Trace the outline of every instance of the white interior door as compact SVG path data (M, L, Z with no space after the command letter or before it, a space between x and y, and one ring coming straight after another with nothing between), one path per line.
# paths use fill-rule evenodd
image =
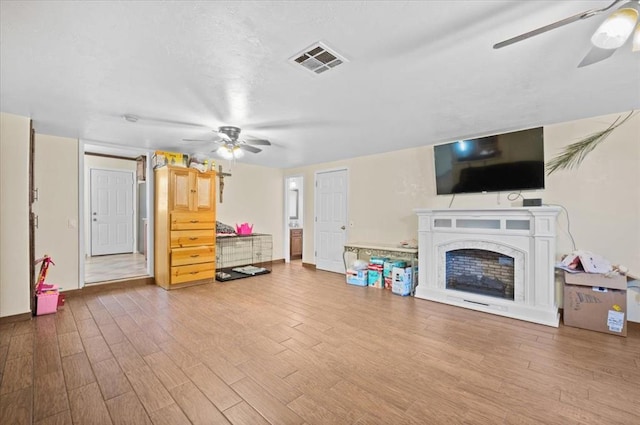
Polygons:
M97 169L90 169L91 213L91 256L133 252L133 222L134 218L133 203L133 173L129 171L121 171Z
M320 172L316 174L316 212L315 235L316 257L316 268L339 273L345 273L343 259L344 245L346 241L347 215L347 170L335 170L337 171Z

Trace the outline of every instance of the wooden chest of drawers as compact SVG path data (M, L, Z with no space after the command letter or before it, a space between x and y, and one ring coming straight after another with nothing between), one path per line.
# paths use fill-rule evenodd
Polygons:
M194 169L174 169L167 167L156 170L155 276L156 284L168 289L202 283L213 282L216 268L215 207L215 172L201 173Z

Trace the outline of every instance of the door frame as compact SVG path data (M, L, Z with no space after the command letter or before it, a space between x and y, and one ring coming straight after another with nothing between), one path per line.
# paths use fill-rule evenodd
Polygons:
M152 163L153 152L138 148L115 145L107 143L79 139L78 148L78 192L79 196L78 209L78 220L82 225L78 226L79 234L79 247L78 251L79 259L79 287L82 288L86 286L85 281L85 266L86 248L85 244L86 232L85 194L85 154L99 154L107 156L120 156L130 158L135 158L141 156L145 156L147 192L146 194L147 212L148 217L147 222L147 239L148 247L154 247L154 224L155 208L153 195L155 184ZM148 249L147 262L147 275L153 277L154 275L154 249ZM135 184L137 184L137 176L135 176Z
M137 218L139 213L137 204L137 179L136 172L129 170L99 167L98 167L88 169L89 179L89 210L92 210L93 191L91 174L93 170L99 170L111 172L117 172L130 174L132 177L133 188L132 189L132 200L131 198L133 213L131 220L132 220L132 242L131 247L132 253L136 252L137 244L138 225ZM93 249L94 237L92 224L89 220L89 236L90 244L89 251L91 256L94 256ZM88 219L91 220L91 214Z
M346 171L346 180L345 184L347 195L345 198L345 217L348 223L349 219L349 187L350 189L349 180L349 168L345 166L343 167L339 167L322 170L318 170L314 172L314 217L313 221L314 251L314 263L317 267L317 250L318 232L316 224L317 222L317 217L320 203L318 197L317 183L319 174L323 174L333 172L342 171ZM345 224L346 227L345 232L345 242L348 242L349 230L349 226Z
M289 175L284 177L283 200L283 254L285 263L290 263L291 259L290 250L291 250L290 243L290 228L289 224L290 220L289 215L289 198L288 193L290 189L290 184L293 179L302 179L302 186L299 190L299 196L304 196L304 181L305 179L303 174L295 174L293 175ZM299 210L297 214L304 214L303 210ZM302 204L304 209L304 201ZM303 221L303 229L304 227L304 219Z
M37 200L34 175L35 155L35 130L33 126L33 120L30 119L29 144L29 261L30 267L29 271L30 304L31 313L35 315L36 311L35 300L36 275L35 252L35 227L37 218L33 210L33 205Z

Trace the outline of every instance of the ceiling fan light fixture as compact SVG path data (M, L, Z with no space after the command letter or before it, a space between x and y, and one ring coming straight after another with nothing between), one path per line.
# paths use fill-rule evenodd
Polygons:
M238 159L243 157L244 156L244 152L241 150L239 146L234 146L232 150L232 154L234 158Z
M226 160L240 159L245 155L241 148L237 145L228 144L218 148L216 152L220 157Z
M633 39L632 50L633 52L637 52L640 51L640 23L638 23L635 30Z
M227 146L221 146L216 152L220 157L226 160L232 160L233 158L233 153L231 149Z
M622 46L632 33L638 19L638 10L629 7L620 9L613 13L600 25L591 38L591 41L594 46L604 49L616 49Z

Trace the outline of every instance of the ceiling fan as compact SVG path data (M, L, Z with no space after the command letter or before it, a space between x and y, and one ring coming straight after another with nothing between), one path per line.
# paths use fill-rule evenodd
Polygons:
M211 151L216 153L221 157L228 160L241 158L245 152L258 153L263 150L254 146L270 146L271 144L267 139L253 139L239 140L241 128L233 126L222 126L217 129L212 131L217 134L217 138L209 140L199 139L183 139L183 141L190 142L212 142L221 145Z
M640 51L640 23L636 27L640 8L640 0L626 0L626 2L610 14L595 32L591 38L592 44L598 49L610 50L612 55L615 50L623 45L634 31L635 26L635 34L633 38L633 42L632 51ZM599 9L591 9L511 38L498 43L493 46L494 49L499 49L568 24L581 20L587 19L610 10L616 5L625 0L615 0L606 7Z

